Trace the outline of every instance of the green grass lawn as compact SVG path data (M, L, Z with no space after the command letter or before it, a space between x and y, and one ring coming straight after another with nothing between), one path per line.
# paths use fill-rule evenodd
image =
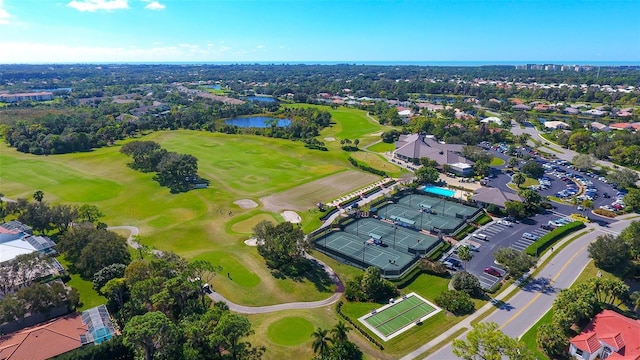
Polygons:
M544 352L539 349L537 345L537 332L539 327L544 324L548 324L552 322L553 315L553 311L549 310L545 315L524 334L520 339L527 347L530 350L534 353L536 358L542 360L549 359Z
M263 305L291 301L310 301L327 297L330 291L319 291L312 282L275 279L268 270L254 248L250 248L243 243L252 224L243 214L255 214L259 209L242 210L232 201L247 198L257 201L261 196L293 187L334 173L349 167L342 154L321 152L306 149L298 142L263 137L217 134L195 131L155 132L139 139L157 141L167 150L192 154L199 159L200 174L211 180L211 187L179 194L171 194L152 180L153 174L144 174L131 169L126 165L130 160L119 152L119 146L97 149L91 152L50 156L36 156L17 152L0 143L0 177L1 191L10 198L24 197L29 199L36 188L45 192L45 201L52 203L95 204L107 215L102 220L110 225L131 225L139 227L145 244L166 251L171 251L190 259L203 257L226 263L222 266L234 269L233 282L225 276L217 276L212 283L224 295L235 301L248 305ZM302 213L304 224L319 224L316 214Z
M526 177L526 179L524 183L520 185L519 189L514 183L508 183L507 186L514 190L520 190L529 188L531 186L538 185L539 181L537 179L529 178L531 177Z
M351 157L355 159L360 163L364 163L376 169L382 170L386 172L389 176L394 177L398 177L402 174L407 172L407 171L394 164L390 162L385 158L381 155L369 152L358 151L351 153Z
M319 140L324 141L323 139L327 137L333 137L338 141L327 143L328 148L331 144L336 148L340 147L339 140L347 138L351 140L359 139L361 148L380 140L381 133L395 128L390 126L382 125L368 117L365 111L353 108L339 107L333 110L330 106L322 105L296 104L291 104L286 107L313 107L328 111L332 116L332 125L322 130L320 135Z
M392 143L386 143L381 141L381 142L376 143L368 147L367 150L374 152L384 153L385 152L394 151L396 146Z
M93 281L83 279L79 274L70 274L70 280L66 284L77 290L80 295L80 305L78 309L80 311L95 307L102 304L106 304L107 298L97 293L93 288ZM58 256L57 258L60 263L67 268L69 263L63 256Z
M426 320L420 326L416 326L384 343L385 349L383 353L379 351L380 359L387 355L391 358L397 358L427 342L441 334L444 330L449 328L464 319L464 316L456 316L448 314L442 311ZM415 292L431 302L442 292L447 290L449 279L426 274L421 274L406 287L402 289L403 293ZM346 301L342 309L344 313L355 321L360 317L379 307L384 304L371 303L351 302ZM487 301L477 300L473 299L477 309ZM370 334L377 338L375 334L367 330Z
M505 164L505 161L502 159L498 157L492 157L491 161L489 165L492 166L500 166Z
M298 310L291 310L266 314L251 315L247 316L252 324L252 329L256 332L247 339L255 346L265 346L267 350L263 359L309 359L313 357L311 333L317 328L330 329L338 322L332 307ZM290 326L300 324L300 328ZM350 337L355 335L351 331Z

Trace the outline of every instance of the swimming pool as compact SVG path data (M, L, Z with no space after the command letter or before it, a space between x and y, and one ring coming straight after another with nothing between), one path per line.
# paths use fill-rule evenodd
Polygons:
M442 196L452 197L455 195L455 191L440 187L433 186L429 185L424 187L423 190L425 192L431 193Z

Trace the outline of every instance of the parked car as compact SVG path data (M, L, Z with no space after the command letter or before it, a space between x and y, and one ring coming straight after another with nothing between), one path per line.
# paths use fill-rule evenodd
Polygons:
M545 230L551 230L554 228L551 225L547 224L541 224L540 227Z
M502 277L502 274L496 269L492 267L486 267L484 270L484 272L490 275L497 277Z
M473 234L473 237L484 241L488 241L488 236L484 234L480 233L477 233Z
M513 224L509 221L504 219L501 219L497 221L497 223L503 225L511 227L512 225Z
M526 233L526 231L522 236L523 238L535 241L538 240L538 237L530 233Z
M511 216L508 216L504 218L506 220L513 223L518 223L516 219L515 218Z

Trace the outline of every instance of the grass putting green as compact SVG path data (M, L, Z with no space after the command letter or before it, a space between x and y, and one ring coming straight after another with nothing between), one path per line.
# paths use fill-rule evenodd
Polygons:
M292 346L296 346L306 342L309 340L314 330L313 324L304 318L300 317L286 317L273 322L268 326L267 335L270 340L279 345Z

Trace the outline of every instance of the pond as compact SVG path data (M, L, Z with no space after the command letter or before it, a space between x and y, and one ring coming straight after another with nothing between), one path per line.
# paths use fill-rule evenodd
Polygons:
M219 85L208 85L205 87L210 88L216 90L221 90L221 86Z
M265 116L253 116L251 117L241 117L225 120L226 125L227 124L245 128L266 128L271 127L272 123L276 122L278 127L285 127L291 124L291 119L284 119Z
M275 102L276 102L276 99L272 97L264 96L249 96L248 95L247 100L251 101L266 102L270 103Z

